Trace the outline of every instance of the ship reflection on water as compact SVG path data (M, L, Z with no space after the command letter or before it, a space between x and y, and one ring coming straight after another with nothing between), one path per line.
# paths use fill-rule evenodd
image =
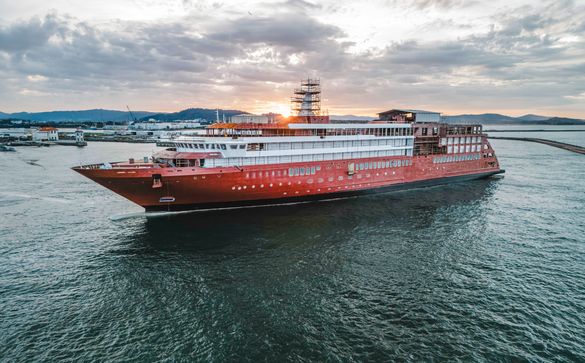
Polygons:
M219 249L230 246L239 246L238 250L256 246L265 246L275 243L297 243L309 240L330 240L334 238L350 238L361 232L368 233L368 229L375 229L377 233L407 231L426 228L440 221L443 229L447 226L457 226L472 219L481 220L482 216L478 216L485 208L498 184L497 177L444 186L384 194L380 194L337 200L272 207L249 208L200 212L159 214L145 218L144 233L135 241L144 247L159 250L208 250ZM459 208L469 210L464 213L449 213L448 211Z

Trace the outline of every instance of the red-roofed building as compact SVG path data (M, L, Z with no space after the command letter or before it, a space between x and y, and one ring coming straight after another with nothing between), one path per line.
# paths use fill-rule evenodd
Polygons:
M38 129L33 131L32 136L32 140L35 141L57 141L59 138L58 133L58 129L53 127L42 127Z

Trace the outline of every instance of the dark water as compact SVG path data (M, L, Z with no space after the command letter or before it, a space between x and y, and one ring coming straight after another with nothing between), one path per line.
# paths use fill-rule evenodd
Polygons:
M445 187L329 202L274 208L198 213L145 218L137 207L66 169L81 162L113 160L150 153L151 145L93 144L84 149L61 147L19 149L19 153L0 155L0 362L56 361L155 361L283 361L585 361L585 157L538 144L498 141L493 142L507 173L504 179L479 181Z

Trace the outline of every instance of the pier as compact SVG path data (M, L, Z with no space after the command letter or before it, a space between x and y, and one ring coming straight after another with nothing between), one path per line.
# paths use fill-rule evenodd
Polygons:
M534 138L512 137L501 137L487 136L491 139L512 140L534 142L543 144L559 148L581 154L585 155L585 147L574 145L556 141L546 139Z

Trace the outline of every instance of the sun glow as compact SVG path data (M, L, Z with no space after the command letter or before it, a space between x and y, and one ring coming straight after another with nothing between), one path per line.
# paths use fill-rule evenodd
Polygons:
M291 113L290 106L291 105L281 104L274 104L270 106L270 111L276 113L283 115L285 117L289 117Z

